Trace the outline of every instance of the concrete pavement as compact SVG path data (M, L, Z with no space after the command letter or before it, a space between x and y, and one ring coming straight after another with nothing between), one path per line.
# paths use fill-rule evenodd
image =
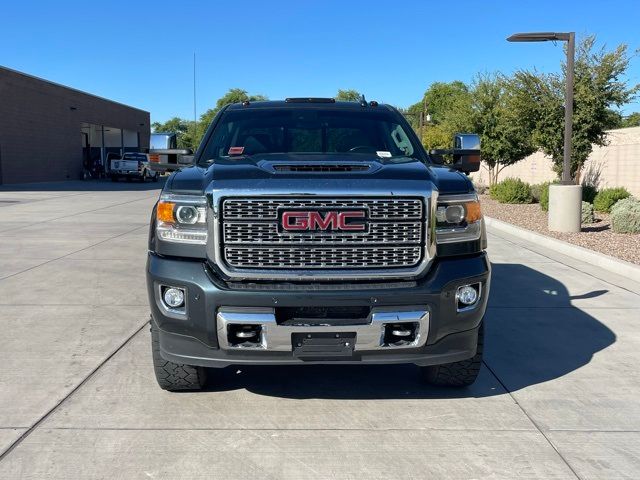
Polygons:
M437 389L420 384L414 366L319 367L244 367L214 371L212 383L204 393L166 393L156 386L151 364L144 272L148 215L158 192L155 185L68 182L17 189L0 188L0 325L3 336L0 360L0 478L155 478L394 479L398 478L585 479L637 478L640 471L640 294L640 285L502 233L489 236L494 275L487 321L486 361L477 384L466 390Z

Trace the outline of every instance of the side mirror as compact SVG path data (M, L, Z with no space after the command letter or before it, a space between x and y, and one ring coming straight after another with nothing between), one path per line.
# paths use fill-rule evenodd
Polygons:
M147 153L154 154L163 154L168 155L172 154L177 155L193 155L193 151L190 149L149 149Z
M194 164L194 155L179 155L177 160L178 164L183 165L190 165Z
M468 173L479 171L480 167L481 153L481 147L480 136L476 134L459 133L454 135L454 148L452 152L453 156L453 163L451 167L463 172Z

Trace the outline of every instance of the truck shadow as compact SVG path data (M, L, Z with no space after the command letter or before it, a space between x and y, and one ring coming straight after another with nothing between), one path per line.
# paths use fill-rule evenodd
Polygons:
M516 264L494 264L489 306L485 318L486 326L485 361L478 379L471 387L460 389L439 388L426 385L420 381L418 367L410 365L312 365L264 367L260 366L232 367L210 372L215 378L209 391L245 389L258 394L286 398L375 399L483 397L504 394L505 389L512 392L564 376L588 364L596 353L615 343L616 338L613 332L598 320L571 303L606 295L607 290L598 290L571 297L566 287L559 281L524 265Z

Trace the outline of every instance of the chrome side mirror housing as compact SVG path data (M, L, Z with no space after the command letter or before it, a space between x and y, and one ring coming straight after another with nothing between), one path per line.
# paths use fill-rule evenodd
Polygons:
M458 133L454 135L454 148L452 152L453 158L453 163L452 167L463 172L468 173L479 171L481 158L481 143L480 136L476 134L464 133Z
M464 133L455 133L453 141L454 149L434 149L429 152L434 163L439 164L444 164L444 155L451 156L453 160L450 167L465 173L469 173L479 171L480 167L481 154L480 143L480 136L476 134Z

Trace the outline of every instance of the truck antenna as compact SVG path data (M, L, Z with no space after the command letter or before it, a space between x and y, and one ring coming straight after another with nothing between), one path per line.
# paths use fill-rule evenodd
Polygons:
M194 123L194 127L193 142L197 141L196 140L197 130L197 124L196 101L196 54L194 50L193 59L193 107ZM194 143L193 147L195 151L196 146Z

